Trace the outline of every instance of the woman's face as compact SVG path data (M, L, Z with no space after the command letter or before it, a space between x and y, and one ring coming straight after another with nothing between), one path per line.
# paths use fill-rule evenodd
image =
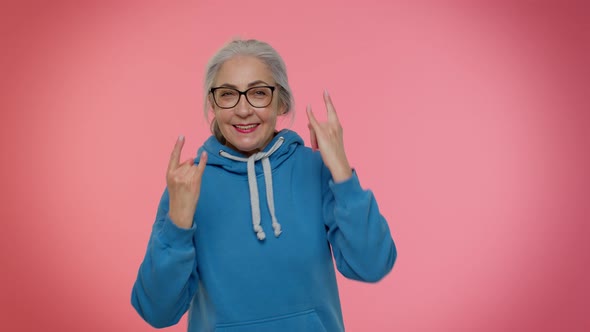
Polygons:
M229 109L220 108L213 99L213 95L209 93L209 101L213 108L218 125L222 134L226 140L226 145L248 156L260 151L272 140L275 131L277 116L284 113L284 107L279 107L277 96L278 92L276 87L271 96L272 100L268 106L261 108L254 107L247 100L245 95L241 95L237 104ZM252 56L236 56L227 61L221 66L213 83L213 87L228 87L243 91L253 87L262 86L277 86L270 71L262 61ZM263 92L251 91L255 94L249 96L251 101L255 102L256 97ZM218 104L223 95L217 94Z

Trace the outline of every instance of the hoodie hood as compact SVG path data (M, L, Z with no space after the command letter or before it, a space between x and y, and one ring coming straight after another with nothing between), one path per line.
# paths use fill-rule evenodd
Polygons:
M198 163L202 152L206 151L208 155L207 165L220 167L229 172L241 175L247 175L248 172L246 163L229 159L221 155L220 152L223 151L239 158L247 158L247 156L227 146L223 145L212 135L205 142L201 148L199 148L195 162ZM268 152L282 136L283 142L279 149L273 152L269 157L272 171L278 167L294 153L299 145L303 146L305 141L295 132L287 129L283 129L277 133L271 141L261 152ZM262 173L262 167L260 162L257 162L255 166L257 175Z
M257 238L261 241L265 239L266 235L260 224L261 220L260 204L257 179L257 174L262 173L264 177L267 200L267 207L269 211L275 236L278 238L282 231L281 226L276 217L274 203L274 191L272 177L272 171L278 167L294 153L298 145L303 145L303 141L299 135L292 131L288 130L283 130L278 132L268 145L261 151L253 154L248 157L226 146L220 144L218 140L213 136L208 139L199 151L198 155L202 154L203 148L209 155L207 166L216 166L235 174L247 176L250 195L250 204L251 208L253 229L256 234ZM198 157L194 162L198 162Z

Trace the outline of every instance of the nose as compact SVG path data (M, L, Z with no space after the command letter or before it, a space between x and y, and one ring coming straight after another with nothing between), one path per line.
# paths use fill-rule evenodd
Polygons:
M241 95L237 105L235 107L234 111L238 116L245 117L249 116L253 111L252 107L251 106L248 102L245 95Z

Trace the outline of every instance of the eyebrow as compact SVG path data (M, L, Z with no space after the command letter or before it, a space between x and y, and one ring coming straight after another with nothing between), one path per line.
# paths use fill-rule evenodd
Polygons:
M269 85L270 87L270 84L264 81L260 80L257 80L252 82L247 85L248 88L259 85L263 84L265 85ZM237 89L237 86L229 83L224 83L218 86L221 87L227 87Z

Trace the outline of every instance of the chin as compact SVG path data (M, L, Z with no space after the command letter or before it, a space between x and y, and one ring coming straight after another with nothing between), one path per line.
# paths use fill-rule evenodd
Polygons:
M238 145L234 147L239 151L250 154L255 153L261 150L259 147L247 146L242 146Z
M234 150L247 154L251 154L259 151L260 149L258 145L256 144L245 144L241 142L237 141L238 142L234 141L233 142L229 141L225 144L229 143L229 147L230 145Z

